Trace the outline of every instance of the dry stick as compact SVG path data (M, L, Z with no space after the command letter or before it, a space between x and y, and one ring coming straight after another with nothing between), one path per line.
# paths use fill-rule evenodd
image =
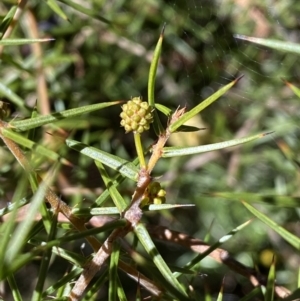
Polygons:
M35 73L37 84L36 84L38 104L39 112L43 115L50 114L50 105L47 86L46 82L45 73L42 60L43 56L43 52L41 43L34 43L30 45L32 51L35 58ZM26 33L30 39L39 39L39 34L37 22L32 12L29 9L25 14L21 21L25 25L26 29ZM49 140L49 134L44 138Z
M201 240L179 232L170 230L162 226L156 226L154 227L147 227L150 234L154 237L161 240L170 242L175 243L188 248L198 253L203 253L211 247ZM265 276L261 274L253 268L248 267L239 262L230 256L227 251L220 248L217 248L208 255L218 262L226 265L232 270L248 278L254 286L263 285L265 286L267 281ZM275 285L275 293L281 298L285 298L292 293L284 287Z
M77 301L81 299L86 288L90 282L96 274L100 269L106 260L112 252L113 242L119 237L123 237L128 233L129 229L126 230L122 228L118 228L113 231L106 240L102 246L99 250L95 255L92 260L88 262L83 271L72 290L69 299L73 301Z

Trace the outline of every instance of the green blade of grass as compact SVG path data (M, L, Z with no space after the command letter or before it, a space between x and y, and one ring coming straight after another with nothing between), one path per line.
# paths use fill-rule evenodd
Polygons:
M235 85L242 77L243 76L241 76L236 79L230 83L220 89L212 95L203 101L198 105L189 111L183 114L177 121L172 124L171 124L169 128L170 132L174 132L182 125L211 104L223 95Z
M20 121L14 121L10 122L11 127L12 127L17 130L21 131L25 131L44 125L60 120L73 117L94 111L106 108L110 106L122 103L122 101L112 101L114 102L109 102L90 105L85 106L71 109L60 112L52 113L54 114L45 115L34 118L24 120Z
M284 239L298 250L300 250L300 239L296 236L286 230L282 227L280 226L268 217L246 202L242 200L242 202L247 209L258 218L276 232Z
M271 133L262 133L264 134L259 134L252 136L243 138L235 139L218 143L211 144L207 145L192 147L167 147L163 148L163 152L162 157L172 157L188 155L197 154L211 151L218 150L234 146L246 143L264 137Z
M132 163L126 160L93 147L88 146L78 141L67 139L66 143L70 148L74 149L87 156L95 160L100 162L109 167L117 171L124 176L132 180L137 181L138 175L138 170L136 166Z
M150 236L144 225L140 223L139 223L134 227L134 231L138 238L141 243L145 249L152 259L154 263L160 272L163 276L176 290L180 296L180 300L189 300L186 293L179 282L178 282L177 278L173 276L173 274L159 253Z
M234 37L243 40L247 41L274 49L286 52L297 53L295 54L300 54L300 45L298 44L285 41L282 41L270 39L265 39L253 37L237 34L235 34Z

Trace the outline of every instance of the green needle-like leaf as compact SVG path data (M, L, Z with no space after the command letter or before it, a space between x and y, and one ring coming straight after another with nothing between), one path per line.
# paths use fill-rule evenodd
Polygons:
M23 222L19 224L14 234L14 238L10 243L7 249L5 258L7 263L13 262L23 247L25 243L24 239L26 239L29 232L35 220L35 217L40 208L40 207L43 202L47 187L48 183L47 185L46 181L40 184L39 188L33 198L31 205Z
M40 116L35 118L28 119L20 121L13 121L9 124L17 130L22 131L26 131L30 129L34 128L47 124L60 120L74 117L97 110L103 109L113 105L119 104L123 101L113 101L115 102L110 102L102 103L91 105L81 107L67 110L61 112L57 112L52 114Z
M2 131L3 135L8 138L25 147L35 151L35 152L52 160L56 161L60 159L60 155L50 149L42 145L32 141L28 139L23 135L21 135L9 129L3 128Z
M300 45L298 44L285 41L274 40L270 39L265 39L253 37L237 34L233 36L239 39L248 41L254 43L264 46L274 49L286 52L297 53L295 54L300 54Z
M148 79L148 101L149 105L153 108L155 108L155 101L154 97L155 83L156 76L159 60L161 52L165 25L164 25L154 52L153 58L151 62ZM158 135L164 131L164 129L162 125L158 115L156 111L154 111L154 122L153 124L156 135Z
M74 1L66 0L58 0L61 2L71 7L75 10L89 16L105 23L109 24L112 22L100 15L101 9L100 11L87 8L81 5L80 5Z
M4 39L0 40L0 45L7 46L12 46L23 45L37 43L53 41L56 39L50 38L46 38L44 39Z
M295 208L299 207L300 203L300 197L287 196L283 195L278 195L251 193L244 192L240 193L234 192L211 192L213 193L209 193L210 197L222 198L227 199L231 201L239 201L242 199L247 202L250 203L262 203L275 206L278 207L293 207Z
M102 163L107 166L119 172L119 173L132 180L137 181L138 175L138 170L136 166L132 163L116 156L103 151L93 147L88 146L80 142L74 140L66 139L66 143L69 147L74 149L87 156Z
M227 85L223 87L216 92L198 105L189 111L183 114L177 121L170 125L169 129L171 132L175 132L178 128L189 120L194 116L199 113L204 109L215 101L227 92L233 86L240 80L242 76L239 77Z
M45 1L52 10L63 19L67 21L68 19L68 18L64 12L59 6L57 3L57 1L53 0L47 0Z
M118 264L120 252L120 245L115 242L113 245L113 250L110 258L109 277L109 301L113 301L117 300L117 295L118 279L117 281L118 275L117 271L118 269Z
M1 95L5 96L8 99L14 104L18 107L25 112L29 112L28 108L26 107L23 99L22 99L8 87L0 82L0 91Z
M270 134L271 133L262 133L264 134L259 134L252 136L243 138L235 139L218 143L210 144L201 146L191 147L164 147L162 157L173 157L180 156L197 154L222 149L238 145L258 139Z
M285 83L295 94L296 95L300 98L300 89L298 88L292 84L286 81L284 81Z
M154 263L159 270L163 276L176 290L181 296L180 300L189 300L186 293L183 289L181 285L178 281L173 275L173 274L158 251L151 238L148 232L143 224L139 223L134 227L134 231L138 238L141 243L145 249L152 259Z
M273 301L274 299L274 291L276 278L275 267L275 261L273 257L273 261L270 268L268 275L268 279L267 283L265 296L264 300L267 301Z
M0 26L0 38L1 40L3 35L6 31L6 30L9 26L13 20L13 18L17 9L17 5L13 5L15 6L12 6L1 21Z
M173 111L169 108L161 104L155 103L155 108L161 112L168 117L171 116L172 112Z
M117 207L119 211L119 213L121 213L126 209L128 204L126 202L119 192L116 187L113 183L113 181L109 176L106 171L102 163L98 161L95 161L96 166L97 166L99 171L106 186L114 203Z
M272 220L267 216L249 204L243 201L244 206L253 214L263 222L275 231L284 239L298 250L300 250L300 239L296 236L286 230L282 227L280 226Z
M212 245L204 252L198 255L194 258L188 263L184 266L184 269L190 269L197 264L204 258L213 251L219 247L234 236L237 233L247 226L249 225L252 220L250 220L232 230L227 234L220 238L219 241L218 241ZM173 274L175 275L173 276L177 277L181 276L182 273L181 272L177 272Z

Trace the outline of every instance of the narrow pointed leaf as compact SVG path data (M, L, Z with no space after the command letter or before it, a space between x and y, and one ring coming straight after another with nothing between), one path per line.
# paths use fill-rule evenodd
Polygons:
M177 130L176 133L179 132L194 132L202 130L204 130L207 128L200 128L193 126L185 125L180 126Z
M159 60L161 52L165 25L164 25L154 52L153 58L151 62L148 78L148 101L149 105L153 108L155 108L155 101L154 97L155 83L156 76ZM156 135L158 135L164 131L164 129L162 125L158 115L156 111L154 111L154 122L153 124Z
M220 290L216 301L222 301L223 300L223 296L224 284L224 280L223 278L221 289Z
M180 156L197 154L222 149L238 145L258 139L259 139L271 133L262 133L264 134L259 134L252 136L243 138L235 139L218 143L211 144L193 147L167 147L163 148L163 152L162 157L173 157Z
M10 243L7 249L5 258L7 263L13 262L18 255L25 243L24 239L26 239L29 232L32 226L35 221L35 217L41 206L44 200L44 197L46 192L47 186L46 182L42 182L39 187L39 188L34 196L29 209L26 218L23 222L19 224L13 236L14 238Z
M216 92L198 105L189 111L183 114L177 121L172 124L169 128L171 132L175 132L178 128L189 120L194 116L201 112L204 109L215 101L223 95L238 82L241 77L239 77L227 85L223 87Z
M96 166L97 166L99 171L112 199L114 203L118 209L121 214L125 209L126 209L128 204L126 202L117 189L115 185L113 185L113 181L108 175L102 163L98 161L95 161Z
M46 280L51 258L52 258L52 251L53 250L49 249L42 253L44 254L43 255L40 264L39 272L38 274L36 286L34 291L33 294L31 301L40 301L42 298L42 294L44 286ZM57 214L56 214L54 215L53 215L51 227L50 232L48 236L48 241L55 239L57 227Z
M92 9L87 8L81 5L80 5L74 1L66 0L58 0L61 2L71 7L77 11L89 16L93 18L108 24L112 23L111 22L100 14L101 10L100 11Z
M152 204L147 207L144 208L148 208L149 211L166 210L171 209L185 207L192 207L196 205L194 204Z
M109 276L109 301L113 301L117 300L117 289L118 279L117 281L118 276L117 272L118 268L118 264L120 252L120 245L115 242L113 245L113 249L112 253L110 257Z
M201 253L194 258L188 263L183 267L186 269L190 269L197 264L204 258L210 254L213 251L219 247L230 239L237 233L247 226L253 221L251 220L250 220L232 230L227 234L222 237L215 243L209 247L206 251ZM181 276L182 273L177 272L173 274L177 277Z
M22 295L21 294L19 290L17 282L15 280L14 275L9 275L11 276L7 277L7 281L9 285L12 296L14 301L23 301Z
M292 84L286 81L284 81L285 83L294 93L296 95L300 98L300 89L295 86Z
M240 301L249 301L257 299L258 299L260 298L255 298L261 295L262 294L261 289L261 287L259 286L255 288L252 291L242 298L241 297Z
M13 18L18 7L17 5L13 5L8 12L2 20L0 26L0 39L2 39L2 37L13 20Z
M87 208L73 208L72 210L72 214L79 217L80 216L88 217L89 216L109 215L117 214L121 213L117 207L102 207L100 208L91 208L93 209Z
M20 131L24 131L57 121L63 119L75 117L79 115L106 108L113 105L119 104L123 101L113 101L115 102L111 102L95 104L81 107L67 110L61 112L57 112L52 114L40 116L35 118L28 119L20 121L14 121L10 122L11 127L15 128L15 129Z
M148 79L148 102L150 106L154 108L155 106L154 92L155 86L155 82L158 65L162 47L165 25L164 25L155 49L154 52L150 67Z
M46 38L44 39L4 39L0 40L0 45L7 46L28 45L27 44L39 43L53 41L56 39L50 38Z
M53 0L47 0L45 1L50 8L58 15L63 19L67 21L68 19L68 18L64 12L59 6L57 3L57 1Z
M181 300L188 300L187 294L186 293L183 289L181 285L178 281L173 275L173 274L164 260L159 253L150 236L148 232L143 224L139 223L134 227L134 231L138 238L141 243L145 249L152 259L154 263L161 273L166 280L182 295Z
M265 296L264 300L267 301L273 301L274 299L274 291L276 278L275 269L275 261L273 257L273 261L272 263L268 274L268 278L267 283Z
M168 117L172 115L172 110L165 106L161 104L155 103L155 108L161 112Z
M276 232L284 239L293 246L297 249L300 250L300 239L296 236L286 230L282 227L280 226L264 214L259 211L251 205L246 202L243 201L244 206L253 214Z
M14 104L25 112L29 112L28 108L26 107L24 102L23 99L22 99L8 87L3 84L0 81L0 94L1 98L4 96L8 99Z
M127 298L123 288L120 280L117 274L117 290L118 300L123 301L127 301Z
M263 204L273 205L277 207L292 207L296 208L300 206L300 197L286 196L280 195L262 194L254 193L250 193L224 192L212 192L214 193L209 193L210 196L218 198L222 198L227 199L231 201L236 200L234 201L239 201L242 199L248 202L249 203L265 203Z
M66 143L70 148L74 149L87 156L102 163L107 166L117 171L124 176L132 180L137 181L138 175L138 168L132 163L126 160L98 149L94 147L88 146L78 141L67 139Z
M34 151L39 154L55 161L60 160L60 156L55 152L48 148L42 145L32 141L28 139L23 135L23 136L11 130L4 128L3 127L2 132L5 137L9 138L18 144L23 146Z
M295 54L300 54L300 45L298 44L285 41L276 40L270 39L265 39L253 37L237 34L233 37L243 40L258 44L264 46L274 49L286 52L297 53Z

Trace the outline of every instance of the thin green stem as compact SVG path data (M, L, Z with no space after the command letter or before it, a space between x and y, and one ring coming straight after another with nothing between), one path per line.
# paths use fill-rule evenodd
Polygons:
M142 145L141 141L141 137L139 133L135 132L134 133L134 140L137 153L141 168L146 168L146 164L144 154Z

